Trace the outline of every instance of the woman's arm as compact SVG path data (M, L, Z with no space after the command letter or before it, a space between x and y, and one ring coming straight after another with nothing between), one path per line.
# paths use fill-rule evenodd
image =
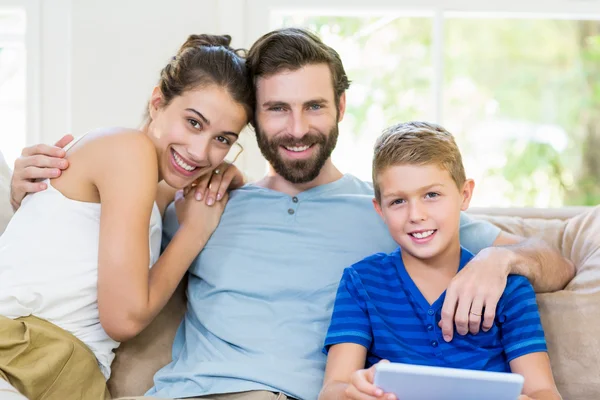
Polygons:
M160 212L161 216L164 217L164 213L169 204L173 202L177 189L170 187L165 181L161 181L158 185L156 196L156 202Z
M116 340L123 341L135 336L154 318L167 302L192 261L211 235L193 225L191 229L184 223L153 268L149 271L149 221L157 191L158 173L156 150L148 138L138 132L114 135L108 140L100 141L92 157L97 158L93 181L99 192L101 200L98 281L98 305L101 323L107 334ZM105 154L110 154L109 160Z
M543 352L532 353L516 358L510 362L510 367L512 372L522 375L525 379L523 389L523 395L518 400L534 399L532 400L560 400L562 399L556 387L552 373L548 354Z

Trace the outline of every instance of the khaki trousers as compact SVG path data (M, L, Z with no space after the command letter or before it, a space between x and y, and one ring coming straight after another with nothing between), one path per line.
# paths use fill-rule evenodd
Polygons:
M0 316L0 380L4 380L30 400L110 400L105 378L101 372L93 352L83 343L69 333L47 321L31 316L13 319Z

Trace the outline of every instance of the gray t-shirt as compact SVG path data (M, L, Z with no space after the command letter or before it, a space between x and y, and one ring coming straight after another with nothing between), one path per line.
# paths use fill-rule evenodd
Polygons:
M258 390L281 392L299 399L316 399L322 384L326 357L321 351L330 319L337 288L344 268L374 253L394 251L397 247L372 205L373 186L348 174L337 181L302 192L295 197L253 185L247 185L233 192L217 229L190 269L188 289L188 310L175 338L172 361L155 375L155 386L147 394L158 397L180 398L222 393ZM475 221L462 214L461 221L461 244L473 253L492 245L500 230L487 222ZM178 226L174 208L171 204L167 211L164 224L164 245L171 239Z

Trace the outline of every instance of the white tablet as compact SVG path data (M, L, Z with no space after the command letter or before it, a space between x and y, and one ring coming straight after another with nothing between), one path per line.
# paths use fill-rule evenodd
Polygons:
M449 368L421 366L397 363L377 364L374 381L375 385L387 393L394 393L399 400L517 400L521 392L524 380L521 375L510 373L491 372Z

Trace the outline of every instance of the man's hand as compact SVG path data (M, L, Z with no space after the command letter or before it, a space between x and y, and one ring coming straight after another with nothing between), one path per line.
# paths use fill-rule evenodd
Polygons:
M494 322L497 303L502 295L506 286L512 254L510 250L500 247L490 247L484 249L467 264L453 279L448 287L442 310L440 323L445 341L449 342L453 336L453 326L456 325L456 331L461 335L465 335L470 332L474 334L478 333L481 326L484 332L492 328ZM483 324L480 322L483 316Z
M29 193L34 193L47 189L46 184L38 181L41 180L58 177L64 169L68 168L68 161L64 159L66 153L62 148L73 140L73 135L66 135L52 146L43 144L39 144L24 148L21 156L15 162L11 182L11 204L15 212L18 209L24 197Z

